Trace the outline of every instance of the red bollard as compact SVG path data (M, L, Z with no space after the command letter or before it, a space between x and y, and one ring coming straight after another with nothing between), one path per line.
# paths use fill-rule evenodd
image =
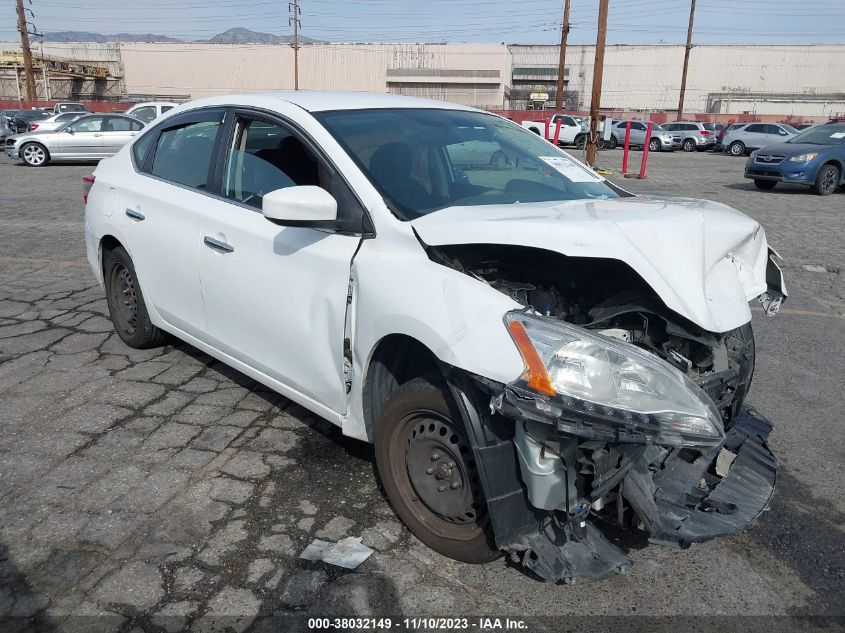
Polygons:
M640 170L638 177L640 179L645 179L646 168L647 160L653 125L653 124L650 120L647 127L646 137L644 144Z
M545 133L544 137L546 141L550 140L550 120L549 118L545 118Z
M559 138L561 127L562 122L560 118L559 118L556 123L554 137L554 146L558 146L559 142Z
M628 160L630 145L630 141L631 123L629 120L626 125L626 134L624 144L622 170L623 175L627 173Z

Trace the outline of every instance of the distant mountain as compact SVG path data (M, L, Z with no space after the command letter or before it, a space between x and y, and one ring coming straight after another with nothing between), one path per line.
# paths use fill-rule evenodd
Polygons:
M109 35L83 31L63 31L63 32L44 33L44 42L85 42L104 43L108 42L135 43L159 42L174 43L182 43L186 41L167 36L152 34L137 34L121 33ZM202 43L227 44L284 44L292 41L292 36L281 36L255 31L240 27L234 27L212 37L207 40L195 40ZM300 36L300 43L312 43L320 41Z
M254 43L269 44L274 44L289 43L293 40L292 36L280 36L267 33L253 31L242 27L235 27L227 30L206 40L207 43L222 44L250 44ZM317 42L314 39L300 36L299 41L303 43Z
M121 33L109 35L83 31L64 31L62 32L44 33L43 41L48 42L91 42L97 43L116 42L171 42L173 43L182 42L182 40L166 36L153 34L137 34Z

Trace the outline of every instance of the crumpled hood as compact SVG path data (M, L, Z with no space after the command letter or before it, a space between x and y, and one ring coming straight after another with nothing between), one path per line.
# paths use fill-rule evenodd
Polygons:
M511 244L547 249L569 256L618 259L626 263L645 280L670 308L710 332L725 332L747 323L752 318L748 302L767 290L766 273L769 251L765 233L760 224L737 210L722 204L698 199L635 196L612 199L447 208L413 220L411 224L424 243L431 245L484 244Z

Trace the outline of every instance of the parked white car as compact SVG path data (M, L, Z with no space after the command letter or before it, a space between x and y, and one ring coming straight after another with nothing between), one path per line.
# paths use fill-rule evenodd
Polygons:
M558 135L558 143L561 145L572 145L576 143L576 138L584 131L581 122L574 117L567 115L559 114L555 114L550 117L548 130L549 138L552 139L555 137L558 121L561 125ZM546 126L545 119L541 120L522 121L521 126L544 138L546 131Z
M380 480L397 514L420 540L446 556L469 562L488 562L506 551L517 553L524 565L546 579L602 578L629 570L632 561L598 529L607 522L642 526L656 543L682 546L739 531L765 509L774 487L775 462L765 443L772 426L744 402L754 369L754 348L749 301L758 299L773 313L787 294L760 224L728 206L707 201L633 196L522 127L495 115L456 105L393 95L307 91L215 97L181 105L86 178L85 232L90 266L103 286L117 334L131 347L155 347L174 335L336 424L347 435L373 443ZM509 159L498 165L468 159L459 170L449 160L456 147L472 142L480 145L457 153L502 151Z
M126 115L132 116L148 123L159 117L164 113L179 105L172 102L146 102L135 105L125 112Z

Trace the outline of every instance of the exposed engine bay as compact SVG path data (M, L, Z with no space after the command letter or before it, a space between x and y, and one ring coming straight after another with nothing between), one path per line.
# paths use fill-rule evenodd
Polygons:
M542 249L497 245L429 246L430 259L473 277L507 295L535 315L576 325L648 351L669 363L701 388L718 410L725 439L710 446L669 445L636 432L611 431L599 424L585 423L554 398L544 399L518 385L489 386L493 416L512 420L512 437L518 470L537 525L519 532L512 529L513 517L504 523L496 538L501 548L522 553L523 564L548 580L598 579L627 571L632 563L586 519L649 531L652 542L680 547L737 531L763 510L774 486L775 464L764 443L771 427L752 410L741 410L754 369L754 342L750 324L723 334L708 332L670 310L634 270L619 260L572 258ZM750 486L748 481L767 480L772 486ZM751 503L737 504L736 494L744 495Z

